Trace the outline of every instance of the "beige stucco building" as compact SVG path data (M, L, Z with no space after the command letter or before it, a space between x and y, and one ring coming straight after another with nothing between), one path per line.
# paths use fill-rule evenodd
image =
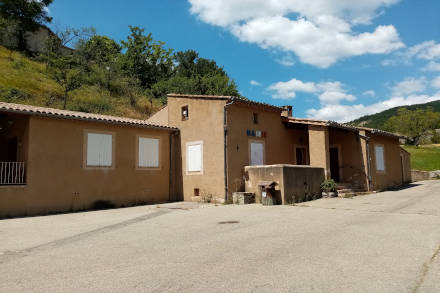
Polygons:
M156 203L178 200L178 181L174 180L174 172L181 167L174 153L172 145L178 141L179 131L174 128L154 125L138 120L29 106L4 103L0 103L0 217L43 214L57 212L85 210L100 202L107 202L116 207L148 203Z
M322 168L322 177L335 179L341 186L361 190L378 190L400 185L410 181L410 155L399 146L399 135L372 129L355 127L330 121L292 118L292 107L280 107L229 96L209 96L169 94L168 104L147 121L13 104L0 103L0 217L41 214L89 209L100 202L109 202L115 207L183 200L197 200L207 197L223 202L231 202L233 192L244 191L248 176L245 166L274 165L279 164L308 166Z
M332 178L342 186L365 191L382 189L400 185L410 181L410 173L409 154L400 147L398 135L373 129L355 127L330 121L293 118L291 107L279 107L239 98L224 96L206 96L169 94L167 106L150 118L151 122L178 128L181 132L181 146L183 189L184 200L193 200L200 196L209 195L221 200L230 201L233 192L243 191L246 177L245 166L283 164L306 165L324 168L325 178Z

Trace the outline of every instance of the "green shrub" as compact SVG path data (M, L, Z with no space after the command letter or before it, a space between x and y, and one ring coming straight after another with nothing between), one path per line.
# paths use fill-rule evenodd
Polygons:
M31 95L25 92L19 90L15 88L11 88L0 86L0 100L8 102L18 102L27 100L31 98Z
M332 179L325 179L321 184L321 190L324 192L332 192L336 191L336 184L334 180Z

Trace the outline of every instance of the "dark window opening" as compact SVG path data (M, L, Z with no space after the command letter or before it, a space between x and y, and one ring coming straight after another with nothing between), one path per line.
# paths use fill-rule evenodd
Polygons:
M188 106L184 106L181 108L182 120L188 120L189 117Z
M199 188L194 188L194 196L197 197L201 194L200 193Z
M304 148L296 148L296 165L307 165L306 154L306 149Z
M17 137L13 137L9 139L8 140L7 157L7 161L10 162L15 162L17 161L18 143L18 139Z
M258 124L258 114L257 113L253 113L253 122L254 124Z

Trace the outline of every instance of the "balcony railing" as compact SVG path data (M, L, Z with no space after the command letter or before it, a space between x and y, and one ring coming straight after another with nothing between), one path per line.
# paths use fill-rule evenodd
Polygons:
M22 185L26 184L25 175L25 162L0 162L0 185Z

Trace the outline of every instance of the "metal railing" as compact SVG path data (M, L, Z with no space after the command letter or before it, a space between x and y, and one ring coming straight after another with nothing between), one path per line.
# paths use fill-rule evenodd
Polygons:
M26 183L25 176L25 162L0 162L0 185L23 185Z

